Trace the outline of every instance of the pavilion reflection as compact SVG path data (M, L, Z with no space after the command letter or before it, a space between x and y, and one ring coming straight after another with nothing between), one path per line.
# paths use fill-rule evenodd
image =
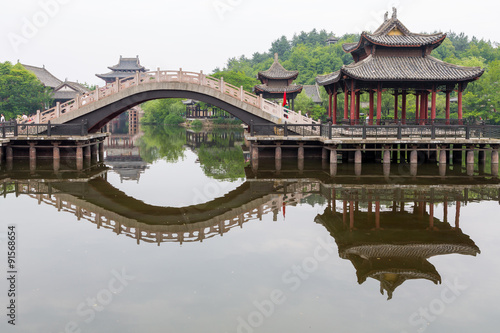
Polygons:
M392 298L395 289L408 280L417 279L425 279L437 284L441 282L441 277L434 265L429 262L429 258L439 255L456 254L475 256L481 252L477 245L459 228L461 203L465 199L463 190L452 191L448 190L440 191L433 188L428 190L411 192L406 193L407 198L396 201L380 201L380 196L368 194L361 198L356 190L339 195L344 199L339 201L331 201L323 213L315 218L316 222L323 225L335 240L338 246L339 256L350 261L356 270L358 283L362 284L370 277L380 282L380 293L386 292L388 299ZM448 211L451 198L454 202L454 224L448 223ZM434 216L435 204L438 202L442 203L443 221ZM441 197L441 201L436 201L436 195ZM341 202L341 207L336 207L337 202Z

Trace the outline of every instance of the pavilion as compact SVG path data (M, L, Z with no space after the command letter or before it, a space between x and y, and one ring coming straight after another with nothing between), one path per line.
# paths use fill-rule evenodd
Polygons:
M275 52L274 58L274 62L268 70L259 72L257 77L261 82L262 84L254 86L254 90L255 94L260 95L264 98L269 99L282 99L286 93L287 104L291 105L291 109L294 110L294 100L298 94L302 91L303 87L302 85L291 84L298 76L298 71L288 71L278 62L278 54Z
M444 62L435 58L430 55L433 49L439 46L446 38L446 33L420 34L410 32L397 18L397 13L394 7L391 19L386 12L383 24L372 34L366 32L362 33L357 43L346 43L342 45L345 52L352 55L354 62L344 66L338 71L325 75L318 76L316 80L319 85L324 87L329 95L329 106L328 113L334 125L337 118L337 94L342 91L345 95L344 104L344 120L350 119L351 124L359 122L360 95L365 92L369 93L369 123L373 124L374 114L374 94L377 94L376 117L378 125L382 117L382 92L387 91L394 95L394 119L398 121L398 96L401 95L401 121L406 124L406 96L413 93L416 97L416 120L424 124L429 117L433 122L436 118L436 94L443 91L446 95L446 123L450 123L450 95L452 91L458 91L458 119L462 120L462 94L468 83L477 79L483 74L484 70L478 67L465 67ZM429 114L429 94L430 98L430 117Z
M112 71L104 74L96 74L96 76L104 80L106 84L115 82L118 79L122 79L133 76L137 72L146 72L149 70L140 64L139 57L133 58L124 58L120 55L119 63L116 65L107 67Z

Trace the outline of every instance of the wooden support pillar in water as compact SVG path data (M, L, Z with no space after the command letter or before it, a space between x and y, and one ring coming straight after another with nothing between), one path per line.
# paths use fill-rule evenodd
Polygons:
M79 143L78 146L76 148L76 160L77 170L82 170L83 168L83 148Z
M257 144L252 144L251 149L251 159L254 160L258 160L259 156L258 148Z
M383 157L383 163L386 164L390 164L391 162L391 153L390 146L384 146Z
M467 149L466 162L467 164L471 164L474 165L474 147L468 147Z
M86 160L90 162L91 158L91 149L90 145L88 145L84 147L84 156Z
M362 162L362 157L361 146L357 146L356 149L355 153L354 162L356 164L361 164Z
M299 160L303 160L304 158L304 148L303 143L299 143L298 154L298 158Z
M446 165L447 161L446 155L447 153L447 147L445 146L441 146L439 150L439 164L442 165Z
M337 162L337 152L336 147L333 147L330 151L330 164L335 164L336 166Z
M29 145L29 156L30 162L34 160L36 161L36 147L35 149L36 142L30 142Z
M100 141L98 145L99 145L99 161L101 161L101 163L104 159L104 142L102 141Z
M279 143L277 143L277 145L275 149L275 160L280 160L281 162L282 156L282 151L281 144Z

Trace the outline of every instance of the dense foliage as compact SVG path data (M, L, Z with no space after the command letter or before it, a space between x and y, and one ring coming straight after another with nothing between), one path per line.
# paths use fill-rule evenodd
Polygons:
M46 106L50 105L51 99L48 89L43 86L33 73L27 70L20 64L13 65L9 62L0 63L0 113L4 114L7 120L23 114L34 114L38 110L44 110Z
M142 107L145 112L141 122L147 124L179 124L185 121L184 120L183 116L185 112L186 108L180 99L159 99L157 100L153 100L142 104Z
M303 32L288 39L284 35L273 42L268 52L261 53L255 52L250 59L244 56L230 58L225 68L214 70L215 74L224 73L231 73L238 78L233 82L246 82L245 78L254 79L259 71L267 70L273 62L273 54L278 53L281 64L288 70L299 70L299 75L295 83L302 84L315 84L316 76L332 72L353 61L351 55L344 52L342 48L343 43L358 41L359 35L347 34L339 38L338 44L326 45L325 41L333 33L328 33L324 30L313 30L309 33ZM480 79L468 85L464 95L464 117L488 119L500 124L500 99L499 95L500 69L500 51L497 44L460 34L450 32L447 39L438 48L433 51L432 56L444 61L465 66L479 66L485 68L485 72ZM319 106L314 104L304 93L298 96L295 105L296 110L306 112L316 119L321 118L326 120L327 97L321 87L323 103ZM382 109L383 116L388 116L393 112L394 98L389 94L383 94ZM444 117L445 108L444 93L439 93L437 100L437 117ZM407 117L413 117L415 112L415 97L409 94L407 101ZM457 104L452 104L452 117L456 117ZM368 98L367 93L361 96L361 102L366 102ZM219 74L228 82L239 85L231 82L233 77L227 79L225 74ZM339 106L343 105L343 97L341 93L338 100ZM367 113L367 107L361 108L361 112Z

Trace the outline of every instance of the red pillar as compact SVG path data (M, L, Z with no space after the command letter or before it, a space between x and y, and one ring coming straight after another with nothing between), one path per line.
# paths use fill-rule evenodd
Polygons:
M402 106L401 104L402 109L402 113L401 117L402 119L402 123L405 124L406 122L406 94L407 94L406 90L403 90L402 95Z
M427 121L428 117L428 111L429 107L428 109L429 103L429 93L427 90L425 93L425 118Z
M359 120L360 116L360 96L361 92L359 91L357 91L356 94L356 120ZM359 123L359 122L360 121L356 122Z
M337 91L335 90L333 94L333 109L332 120L332 124L336 124L337 112Z
M344 99L344 120L347 120L348 118L349 99L349 91L347 89L347 84L345 88Z
M437 86L433 85L432 90L431 107L431 120L434 121L436 117L436 87Z
M462 120L462 83L460 83L458 89L458 119L461 120Z
M377 124L380 125L381 117L381 113L382 95L382 89L380 81L378 84L377 93Z
M420 96L418 92L415 92L416 108L415 115L415 119L418 120L420 119L420 116L419 112L420 112L419 108L419 104Z
M446 112L445 116L446 120L446 124L450 124L450 92L448 89L446 92Z
M397 120L398 118L398 90L395 90L394 97L395 97L394 102L394 119Z
M331 118L332 118L332 92L330 91L328 95L329 95L329 97L328 102L329 100L328 109L328 117Z
M424 124L425 116L425 91L422 91L420 95L420 124Z
M355 106L356 98L356 94L354 90L354 80L351 80L351 93L350 91L351 97L350 114L351 124L353 124L353 122L356 118L355 117L355 110L356 104Z
M369 94L369 117L370 121L369 122L370 125L373 125L374 113L374 94L373 90L370 89Z

